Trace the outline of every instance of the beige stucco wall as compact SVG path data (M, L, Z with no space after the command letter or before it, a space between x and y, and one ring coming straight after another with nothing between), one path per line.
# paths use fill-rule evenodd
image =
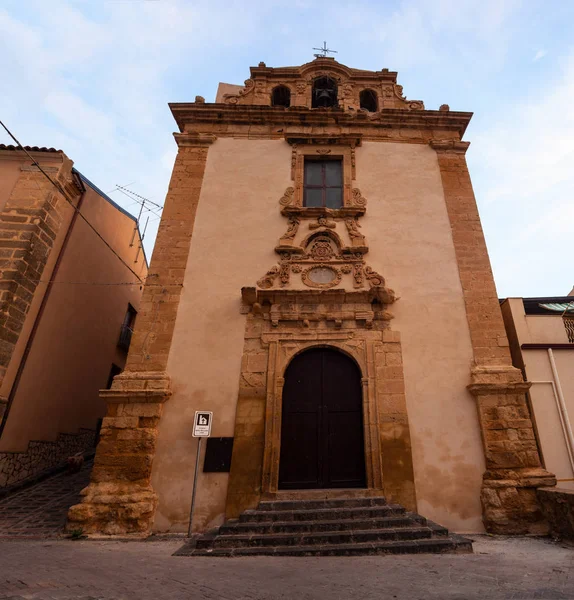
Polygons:
M240 291L243 286L253 285L278 260L273 248L286 227L286 220L280 215L278 201L290 181L290 147L283 141L218 139L210 148L196 218L184 286L168 363L174 394L166 404L159 428L158 446L153 468L152 483L159 496L155 528L159 530L185 531L188 523L197 440L191 437L193 419L195 410L212 410L214 414L213 437L233 436L241 360L244 340L245 316L240 313ZM201 473L198 484L195 522L203 528L222 522L226 498L228 473Z
M112 362L123 368L126 356L116 346L121 326L129 303L137 309L141 295L140 286L74 285L65 282L111 283L131 281L135 278L79 217L75 223L26 364L3 434L0 449L4 451L25 451L29 440L53 441L61 433L76 433L81 427L95 429L98 418L105 414L105 404L99 399L98 390L106 385ZM133 221L88 187L81 210L86 217L120 255L143 279L148 271L141 251L138 262L134 263L138 245L129 248L134 228ZM55 247L50 258L54 259L59 248Z
M459 532L483 531L479 495L484 465L484 460L475 400L465 389L469 382L472 351L462 292L436 155L429 147L416 144L378 143L365 142L357 151L357 183L368 202L362 228L371 249L366 258L401 298L390 308L395 316L391 327L401 332L407 405L411 433L418 509L421 514Z
M401 333L419 512L457 531L482 531L479 494L484 462L475 403L467 391L472 351L436 155L429 147L412 144L365 143L357 151L357 185L368 200L367 214L360 222L370 248L366 260L402 297L392 308L396 318L391 325ZM286 227L286 219L280 216L278 200L290 182L290 147L283 141L219 139L210 147L192 242L183 297L180 304L168 368L175 392L164 408L151 482L160 497L155 526L157 531L185 531L188 521L197 441L191 437L194 410L214 410L213 436L233 436L245 318L240 312L240 287L254 284L278 258L273 249ZM228 474L200 474L194 526L203 529L223 521Z

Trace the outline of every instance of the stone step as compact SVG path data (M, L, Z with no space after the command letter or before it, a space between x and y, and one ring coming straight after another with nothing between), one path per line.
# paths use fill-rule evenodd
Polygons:
M314 509L308 510L289 510L285 511L249 510L243 512L239 518L240 522L287 521L318 521L335 520L364 519L402 515L406 514L406 510L400 505L386 505L384 506L377 506L346 508Z
M409 515L364 519L328 520L296 521L277 521L249 522L243 523L238 520L229 521L220 527L219 533L223 535L244 534L293 533L356 530L379 529L388 528L415 526L427 526L426 519L415 514L407 514Z
M387 505L386 497L379 496L375 497L367 497L346 499L342 498L338 499L324 499L273 501L263 501L259 503L257 510L262 511L308 510L338 508L370 507L371 506L383 506Z
M450 552L465 553L472 552L472 541L459 536L453 535L447 538L431 538L416 540L382 541L367 543L337 544L318 546L261 546L257 547L200 549L188 544L176 552L176 556L194 556L215 557L264 555L277 556L340 556L363 555L398 554L438 553Z
M433 531L427 527L410 527L378 529L368 530L337 531L317 533L246 535L219 535L211 539L198 539L196 548L201 549L258 547L309 546L322 546L336 544L340 545L365 543L383 541L416 540L432 538Z

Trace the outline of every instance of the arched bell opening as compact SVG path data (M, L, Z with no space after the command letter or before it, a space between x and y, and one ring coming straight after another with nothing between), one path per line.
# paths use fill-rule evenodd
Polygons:
M360 92L360 108L366 110L370 112L377 112L378 108L378 102L377 95L375 91L371 89L365 89Z
M279 85L272 90L271 98L271 102L272 106L290 107L291 92L289 88L283 85Z
M312 99L312 108L319 108L338 107L338 100L337 96L338 92L336 81L329 77L319 77L313 82Z

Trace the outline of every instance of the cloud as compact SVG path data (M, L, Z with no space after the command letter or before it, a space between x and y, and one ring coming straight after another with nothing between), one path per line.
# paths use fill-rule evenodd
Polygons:
M476 135L469 156L472 171L475 175L477 195L481 202L484 225L491 233L490 246L496 278L503 293L538 295L567 293L571 281L558 285L557 281L564 281L569 266L566 258L570 253L574 215L573 195L574 191L574 107L571 100L574 94L574 50L562 63L559 76L539 89L535 99L515 105L500 121ZM557 280L547 278L550 271Z
M197 93L213 101L218 80L241 84L248 76L248 67L264 59L269 66L297 65L312 59L312 48L326 42L337 51L336 59L350 66L367 69L396 68L408 98L422 98L430 109L446 102L454 109L477 111L468 135L473 143L468 156L499 285L505 294L532 291L541 294L565 279L566 222L573 220L570 212L573 124L574 60L557 62L570 38L554 35L564 23L571 23L574 13L567 2L551 11L517 0L393 0L383 3L376 0L332 0L328 4L302 0L287 4L282 0L162 0L158 1L2 0L0 11L0 67L3 77L0 114L25 144L61 147L87 176L105 191L132 181L130 189L161 204L165 198L176 149L171 133L176 127L166 103L191 100ZM544 244L556 259L556 270L536 266ZM538 46L533 63L550 54L554 60L544 60L544 78L526 57L533 55L532 39ZM151 249L158 220L151 216L145 245ZM517 268L516 256L528 256L529 268ZM126 207L131 202L116 191L112 197ZM10 142L0 134L0 142ZM552 282L545 276L552 271Z

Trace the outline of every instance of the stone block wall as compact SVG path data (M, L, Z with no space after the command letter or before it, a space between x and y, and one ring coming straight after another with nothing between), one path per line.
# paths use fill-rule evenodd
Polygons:
M60 434L56 441L30 441L26 452L0 452L0 489L22 483L39 475L48 470L64 465L68 457L81 452L86 453L95 448L96 430L82 429L77 434Z
M537 495L545 517L548 522L551 535L559 539L568 540L574 542L574 491L560 488L542 488L537 491Z

